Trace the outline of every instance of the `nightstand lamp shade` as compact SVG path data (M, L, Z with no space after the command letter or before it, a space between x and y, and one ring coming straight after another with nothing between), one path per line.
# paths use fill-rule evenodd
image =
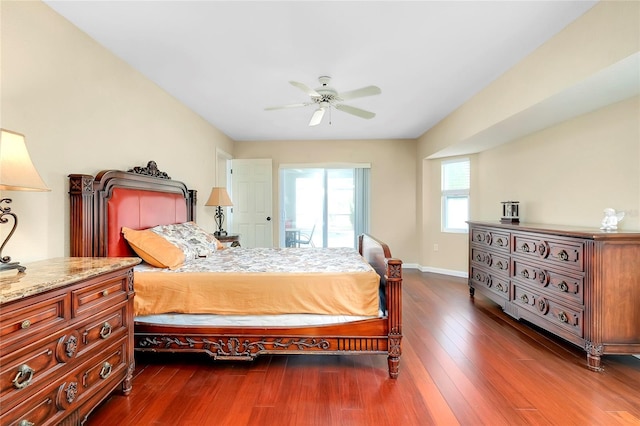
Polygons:
M205 204L205 206L216 206L217 208L215 216L216 221L218 230L213 234L219 236L228 234L222 227L224 219L224 214L222 208L224 206L233 206L233 204L229 196L229 195L224 187L213 187L209 198Z
M10 190L15 191L50 191L34 167L26 147L24 135L0 128L0 191ZM11 212L11 208L2 206L4 203L9 204L13 201L9 198L1 198L0 203L0 225L8 222L8 216L13 217L13 226L0 248L0 270L16 269L20 272L24 272L26 268L17 262L11 262L11 257L2 255L2 251L16 229L18 220L17 215Z

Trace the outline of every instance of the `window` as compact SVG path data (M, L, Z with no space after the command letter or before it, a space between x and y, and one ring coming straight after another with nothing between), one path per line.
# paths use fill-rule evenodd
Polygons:
M442 228L443 232L468 232L468 227L469 203L470 169L470 162L468 158L446 161L442 162L441 176L442 184Z
M281 208L282 216L280 230L281 246L298 246L303 239L305 246L326 247L357 247L357 236L364 232L368 232L369 220L369 165L358 165L328 168L322 167L309 167L305 165L281 165L280 173L281 191Z

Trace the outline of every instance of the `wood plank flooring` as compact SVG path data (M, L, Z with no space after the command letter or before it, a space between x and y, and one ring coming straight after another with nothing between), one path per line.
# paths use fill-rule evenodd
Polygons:
M252 362L212 362L206 356L138 355L132 394L128 398L115 393L90 415L88 425L376 425L640 425L640 359L630 356L604 356L604 373L587 371L585 355L582 350L528 324L513 320L481 294L470 300L465 279L405 269L403 293L403 349L398 380L389 379L385 356L364 355L350 356L263 356Z

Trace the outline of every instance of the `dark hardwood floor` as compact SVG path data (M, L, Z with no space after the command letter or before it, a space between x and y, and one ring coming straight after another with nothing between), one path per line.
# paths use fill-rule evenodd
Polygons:
M403 295L403 351L398 380L388 379L386 356L262 356L251 362L213 362L202 356L138 355L132 394L127 397L114 394L89 416L88 425L375 425L640 425L640 359L630 356L604 356L604 373L587 371L584 351L526 323L514 321L482 295L470 300L466 280L405 269Z

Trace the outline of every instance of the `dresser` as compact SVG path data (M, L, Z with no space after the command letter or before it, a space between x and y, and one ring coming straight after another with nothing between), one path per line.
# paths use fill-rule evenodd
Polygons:
M499 304L506 313L517 319L523 319L583 348L587 355L587 368L596 371L602 370L601 356L608 354L640 354L640 232L605 232L593 227L589 229L564 226L469 221L469 284L471 297L478 292Z
M119 386L124 395L130 392L134 366L133 347L133 267L141 261L137 258L60 258L26 264L27 270L23 273L8 271L0 273L0 424L25 426L34 425L78 425L84 423L91 410Z

